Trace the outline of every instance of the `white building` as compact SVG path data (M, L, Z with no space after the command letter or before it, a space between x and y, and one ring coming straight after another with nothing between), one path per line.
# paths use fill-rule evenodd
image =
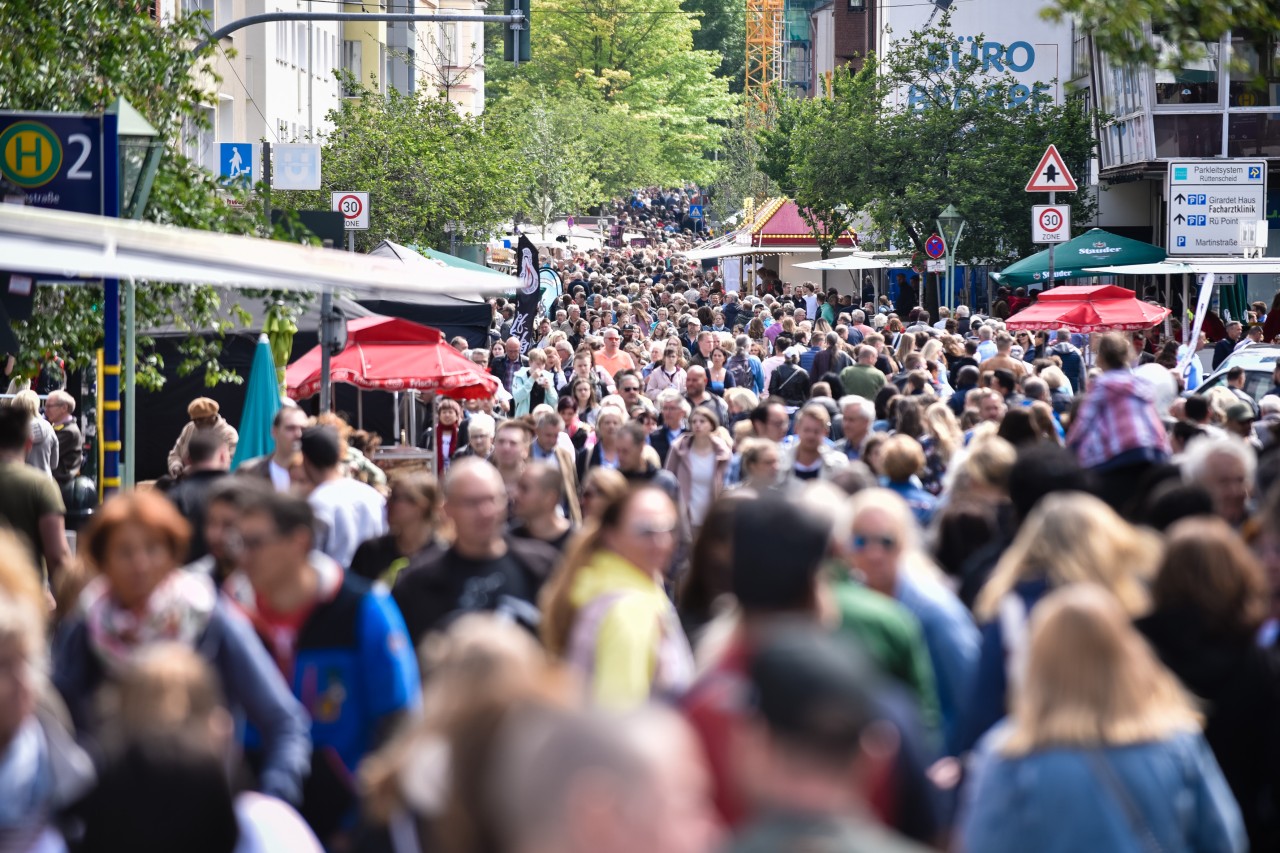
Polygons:
M345 90L334 70L343 69L366 86L382 93L388 84L407 94L416 91L443 92L459 111L480 114L484 103L483 23L458 23L350 21L283 21L247 26L224 38L210 68L220 79L207 78L210 93L205 111L210 127L195 130L186 141L188 156L216 172L219 142L270 142L319 141L332 128L327 116L351 93ZM484 12L483 0L378 0L340 5L323 0L156 0L156 12L162 19L202 11L210 16L211 29L244 17L272 12L451 12L478 16Z

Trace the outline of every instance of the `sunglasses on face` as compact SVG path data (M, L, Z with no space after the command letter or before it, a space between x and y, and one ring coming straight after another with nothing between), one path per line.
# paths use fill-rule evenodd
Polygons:
M852 539L852 543L854 550L861 551L865 550L871 546L876 545L886 550L892 550L897 547L898 542L896 538L891 536L874 536L854 535Z

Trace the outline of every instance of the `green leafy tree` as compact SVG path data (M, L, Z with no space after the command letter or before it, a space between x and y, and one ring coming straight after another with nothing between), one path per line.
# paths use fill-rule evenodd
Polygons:
M143 218L156 222L233 233L253 233L259 226L251 205L240 210L225 203L228 193L180 150L184 135L206 124L200 108L207 94L191 70L213 54L213 48L195 49L204 31L204 17L195 14L163 25L150 18L143 4L104 0L53 0L43 3L0 3L0 106L8 110L100 112L122 95L142 112L168 143ZM102 291L99 285L40 285L32 319L12 324L21 346L15 373L33 376L48 353L58 353L70 369L91 365L102 342ZM139 329L173 325L196 332L225 332L244 317L239 296L209 287L142 283L138 285L137 322ZM183 343L179 373L203 370L207 384L240 379L220 364L221 340L194 335ZM137 341L138 384L151 390L163 384L162 361L152 350L154 341L142 334Z
M734 116L727 124L722 144L712 155L720 167L716 179L708 188L706 214L714 221L724 221L743 209L744 200L751 197L757 204L780 192L776 183L760 166L762 149L757 133L748 131L745 112L740 104Z
M370 230L357 233L356 249L366 252L384 239L427 246L447 246L448 222L460 222L469 235L486 235L520 208L518 197L522 191L522 163L510 123L497 116L460 115L446 99L424 93L408 96L392 88L382 95L348 80L360 96L346 99L327 116L334 128L324 137L322 190L291 194L290 201L300 209L311 207L328 209L332 191L356 188L370 193Z
M745 80L745 14L746 4L741 0L683 0L683 7L690 12L700 15L700 24L693 37L694 49L719 53L722 60L716 73L727 80L730 92L739 93L743 91Z
M693 48L699 16L681 7L680 0L541 0L532 7L532 61L516 68L492 58L487 66L492 78L486 81L494 104L539 90L558 98L571 93L610 108L602 116L613 142L627 150L619 162L628 165L628 187L647 182L674 185L689 181L708 182L717 169L707 154L717 148L724 120L731 118L734 102L725 78L716 75L723 59L719 53Z
M1083 29L1091 31L1098 46L1112 59L1121 63L1156 64L1175 64L1203 55L1203 43L1217 41L1229 30L1250 30L1256 33L1274 33L1280 30L1280 7L1272 0L1055 0L1041 13L1051 20L1076 20ZM1160 33L1168 48L1165 53L1145 35L1148 27Z
M806 198L818 212L837 202L866 218L877 242L911 250L920 259L939 212L951 202L969 222L958 250L961 259L974 263L1005 263L1030 253L1030 207L1041 199L1022 189L1048 143L1056 144L1074 175L1084 175L1094 146L1092 119L1081 99L1069 97L1064 104L1054 104L1045 92L1024 87L1012 75L983 69L981 36L976 52L950 50L956 40L947 15L940 22L894 43L885 58L869 57L865 68L854 75L844 70L833 77L829 103L784 107L776 131L762 134L762 170L774 177L803 205ZM1059 194L1059 202L1073 204L1076 221L1090 220L1097 206L1090 193Z

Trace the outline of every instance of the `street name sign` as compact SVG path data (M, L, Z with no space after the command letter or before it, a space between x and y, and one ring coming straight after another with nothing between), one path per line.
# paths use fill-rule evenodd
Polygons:
M1177 160L1169 162L1167 180L1168 252L1173 255L1242 255L1253 246L1242 245L1240 223L1266 219L1267 163L1261 160L1206 159L1202 160Z
M1026 192L1074 192L1079 188L1055 145L1050 143L1025 188Z
M1070 230L1070 205L1038 205L1032 207L1032 233L1033 243L1040 244L1050 244L1066 242L1071 239Z
M348 231L369 229L369 192L333 192L331 209L342 214L344 219L344 228Z

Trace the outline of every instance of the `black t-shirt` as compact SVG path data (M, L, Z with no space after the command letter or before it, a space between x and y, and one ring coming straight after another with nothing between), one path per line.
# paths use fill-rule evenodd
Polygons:
M354 574L372 581L378 580L395 562L405 556L400 553L393 535L388 534L364 541L357 549L352 560L350 571Z
M551 540L540 539L532 535L525 525L521 524L512 528L510 532L512 536L519 538L543 542L553 547L559 552L564 553L566 544L572 536L574 532L572 527L567 528L563 534Z
M440 582L447 593L441 600L452 602L452 607L444 614L438 626L442 628L465 613L476 612L495 612L504 618L511 619L532 629L536 629L539 620L536 602L538 586L509 552L495 559L479 561L468 559L451 549L444 555Z

